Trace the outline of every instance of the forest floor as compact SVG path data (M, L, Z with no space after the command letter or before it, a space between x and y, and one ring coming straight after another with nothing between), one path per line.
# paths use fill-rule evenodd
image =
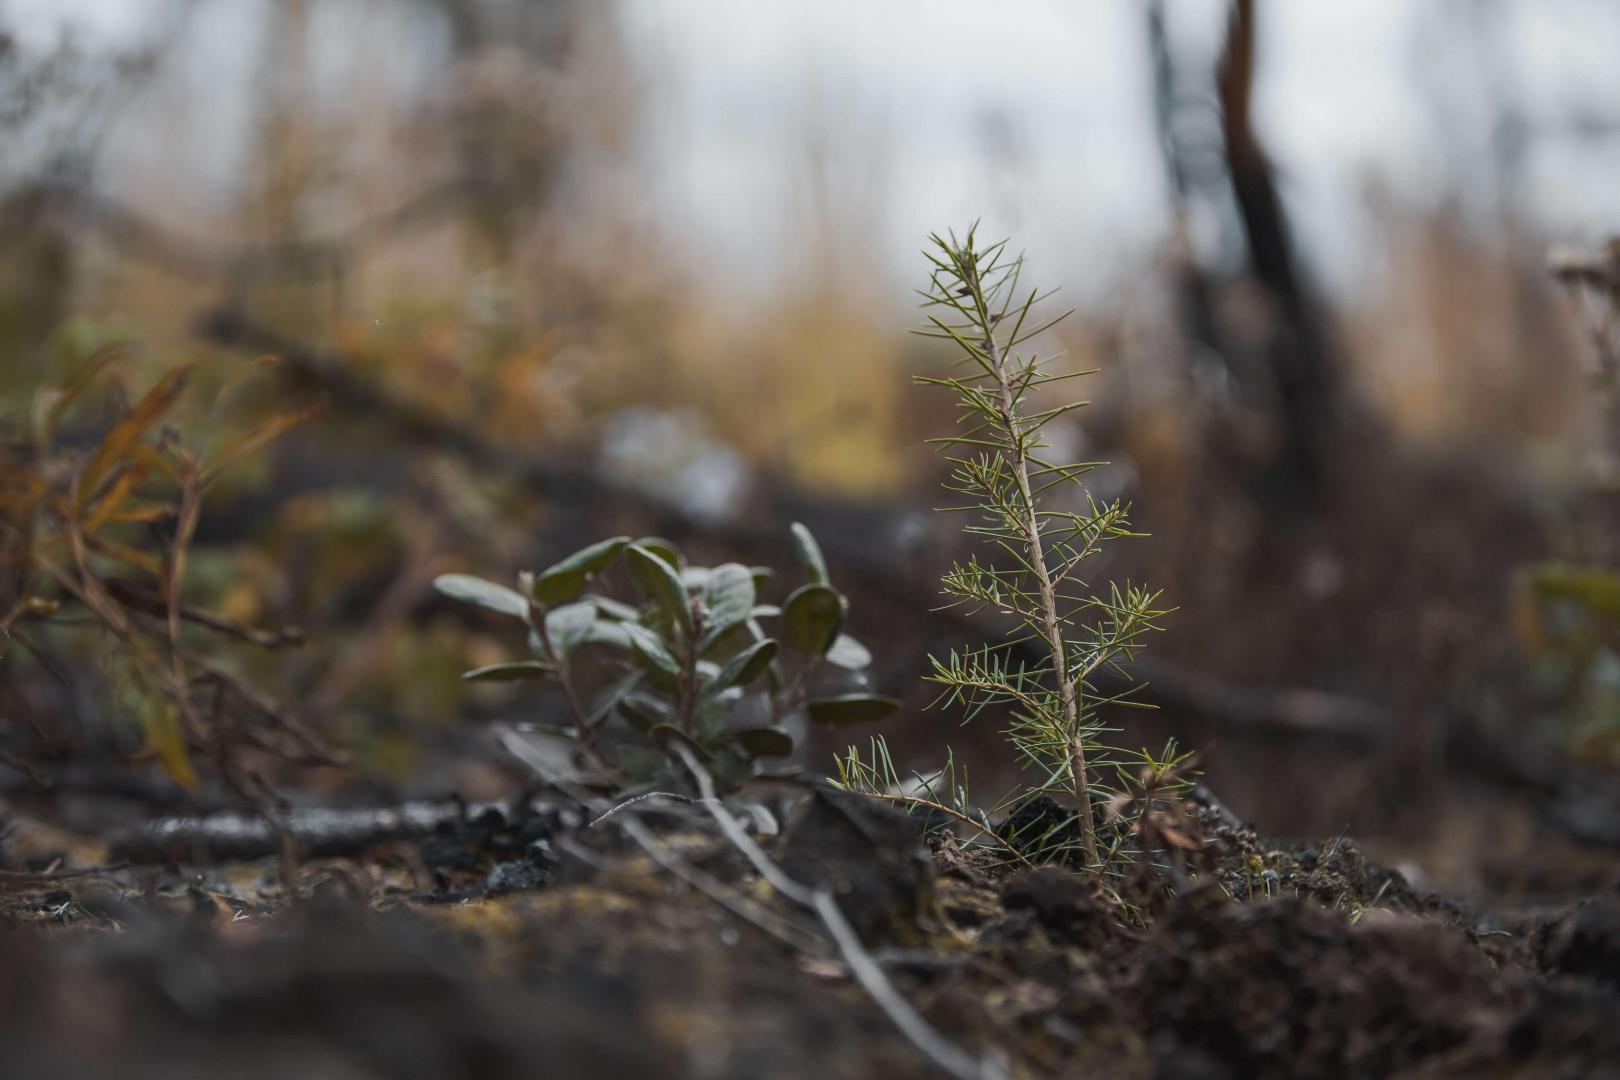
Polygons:
M1572 525L1446 474L1366 468L1361 475L1308 525L1275 534L1233 517L1239 500L1208 483L1152 529L1168 540L1116 577L1162 582L1180 607L1161 668L1139 672L1155 705L1125 737L1152 746L1168 733L1197 750L1216 794L1260 820L1319 835L1283 838L1246 825L1205 790L1185 813L1179 866L1112 881L1123 907L1066 867L1014 868L940 838L926 842L913 819L824 787L781 784L757 841L796 881L831 895L861 942L856 953L776 887L689 801L646 801L593 825L597 811L521 789L530 777L484 750L456 757L493 717L457 715L454 728L411 730L425 776L384 797L456 787L471 764L500 782L459 789L505 802L360 804L361 778L288 784L290 847L249 811L164 819L186 797L172 784L155 793L120 759L42 762L59 783L46 793L6 778L0 813L0 1077L687 1077L691 1078L941 1076L918 1043L940 1038L988 1077L1620 1077L1620 808L1612 773L1572 752L1551 705L1523 688L1508 584L1520 569L1553 559L1610 567L1620 562L1620 499L1609 497ZM873 685L917 688L886 730L897 747L940 747L942 720L924 712L923 655L956 646L972 628L923 617L936 585L909 580L876 542L864 567L845 550L833 556L854 581L860 637L884 643ZM949 732L980 786L1001 748L993 724ZM906 1033L871 991L872 970L935 1034ZM848 732L807 743L802 761L826 763ZM618 522L591 523L591 535L641 532Z
M566 803L456 809L426 808L352 829L326 821L325 854L284 865L236 818L181 834L129 828L107 842L61 831L14 809L7 841L12 864L109 866L84 876L8 874L0 884L0 967L0 1076L523 1077L941 1076L857 982L819 928L776 894L692 804L650 801L616 815L639 822L641 840ZM1087 879L1060 867L1010 870L949 840L926 845L912 818L858 797L792 788L786 827L760 841L796 879L830 891L891 985L947 1040L986 1065L984 1075L1145 1077L1620 1076L1620 895L1478 911L1413 889L1399 873L1371 864L1347 835L1287 846L1258 835L1204 792L1189 804L1185 828L1197 838L1176 889L1160 874L1137 881L1140 906L1125 910L1099 899Z

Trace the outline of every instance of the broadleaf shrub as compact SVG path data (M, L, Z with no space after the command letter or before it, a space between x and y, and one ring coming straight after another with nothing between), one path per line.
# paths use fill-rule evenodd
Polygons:
M806 527L793 525L794 544L807 579L778 606L761 602L759 594L771 572L733 562L712 567L690 566L676 547L663 539L617 537L592 544L540 572L520 574L517 589L463 574L443 575L434 582L442 594L524 622L533 658L479 667L464 674L471 681L542 679L556 684L567 704L570 722L548 729L569 741L585 775L604 776L619 790L675 782L684 772L666 751L675 743L697 752L717 778L736 784L779 767L796 749L791 721L799 715L827 724L876 721L897 709L897 700L858 688L818 697L807 688L842 671L843 682L858 681L872 654L843 631L849 601L833 586L821 551ZM627 600L597 590L619 577L631 586Z

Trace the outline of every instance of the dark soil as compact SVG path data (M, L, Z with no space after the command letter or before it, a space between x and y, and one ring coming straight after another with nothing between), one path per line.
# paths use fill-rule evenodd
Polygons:
M581 828L568 810L482 810L412 837L386 839L359 855L303 863L290 901L277 863L129 867L99 878L8 878L1 904L8 929L0 934L0 1076L134 1076L345 1077L938 1076L829 953L791 948L682 881L610 827ZM1271 845L1208 801L1192 809L1208 843L1179 887L1129 911L1099 898L1087 879L1057 866L1010 873L948 839L928 849L910 819L864 800L821 794L802 799L784 836L763 840L796 879L830 888L895 986L950 1040L1025 1077L1610 1076L1620 1074L1620 895L1533 914L1478 914L1416 891L1340 835L1307 845ZM667 804L641 818L687 871L729 884L791 921L799 918L690 807Z

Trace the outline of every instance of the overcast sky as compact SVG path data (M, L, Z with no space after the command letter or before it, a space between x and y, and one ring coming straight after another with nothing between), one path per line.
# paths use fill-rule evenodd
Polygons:
M1142 260L1164 228L1164 180L1151 117L1144 6L1134 1L1035 0L995 4L930 0L822 0L814 4L775 4L746 0L649 0L625 4L631 41L660 86L649 141L662 194L722 258L769 264L773 222L792 222L807 122L829 133L829 168L846 189L870 190L884 211L874 217L888 251L909 259L927 229L983 215L998 232L1014 232L1037 260L1096 276L1082 287L1106 288L1109 268ZM1496 205L1490 167L1496 91L1533 121L1557 121L1576 107L1605 108L1620 123L1620 6L1595 0L1502 0L1496 22L1472 23L1479 0L1343 0L1262 4L1258 117L1307 243L1337 287L1353 287L1371 256L1365 192L1373 181L1422 206L1450 196L1484 212ZM1521 194L1542 225L1556 235L1580 236L1620 229L1620 142L1580 143L1549 135L1530 145ZM1170 32L1195 69L1217 54L1227 5L1219 0L1171 0Z
M617 0L636 79L649 88L633 182L650 222L678 234L698 256L694 264L737 279L764 280L793 264L782 252L813 226L818 192L860 209L858 239L879 259L908 274L928 230L982 216L992 231L1014 233L1040 265L1055 267L1086 296L1105 297L1119 273L1140 269L1164 233L1164 181L1153 129L1145 31L1140 0L815 0ZM1528 146L1517 198L1550 237L1591 237L1620 229L1620 139L1577 140L1559 131L1578 112L1620 122L1620 6L1603 0L1304 0L1263 4L1258 117L1313 262L1334 288L1354 288L1375 253L1365 194L1374 181L1419 206L1454 197L1479 214L1497 205L1490 150L1503 100L1541 132ZM203 2L173 79L193 88L174 182L224 189L242 161L269 0ZM430 84L445 45L415 6L396 0L323 0L322 50L330 67L364 64L405 89ZM125 40L149 27L165 0L0 0L7 24L42 42L68 24L93 37ZM1213 61L1226 8L1220 0L1170 0L1171 33L1193 72ZM137 129L114 143L116 152L137 160L149 140Z

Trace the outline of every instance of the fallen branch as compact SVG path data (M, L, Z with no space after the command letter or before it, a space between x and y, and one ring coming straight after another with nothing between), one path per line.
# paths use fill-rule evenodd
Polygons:
M504 803L472 804L446 800L442 802L407 802L395 807L367 808L298 808L282 814L281 827L306 855L322 857L355 855L383 842L427 836L446 823L473 818L491 809L509 817L517 809ZM131 863L165 862L178 857L203 862L261 859L278 853L284 836L259 812L243 810L196 816L174 816L155 819L107 837L111 857Z

